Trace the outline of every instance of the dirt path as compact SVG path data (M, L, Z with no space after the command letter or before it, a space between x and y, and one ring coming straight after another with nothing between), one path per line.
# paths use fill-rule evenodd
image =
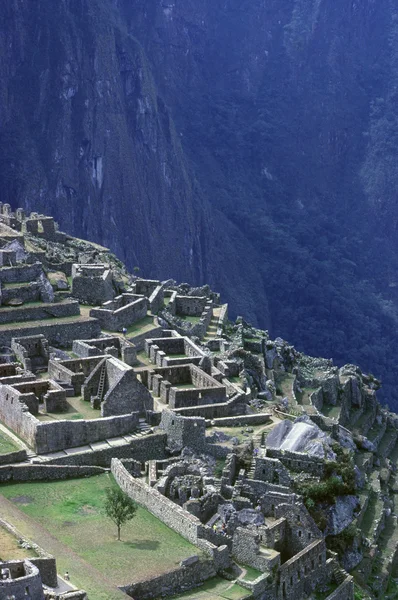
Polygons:
M19 509L11 502L0 494L0 517L12 524L25 536L51 554L56 558L58 570L61 574L67 570L70 574L72 584L87 591L90 600L126 600L126 595L121 592L105 577L103 573L97 570L56 538L46 529L31 517L27 515Z

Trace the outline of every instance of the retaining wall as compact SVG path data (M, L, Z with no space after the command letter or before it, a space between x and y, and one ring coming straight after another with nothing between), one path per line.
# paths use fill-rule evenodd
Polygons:
M85 477L101 474L105 471L102 467L94 466L81 466L57 465L35 464L26 464L22 465L18 465L0 466L0 482L4 482L43 481L49 481L72 478Z

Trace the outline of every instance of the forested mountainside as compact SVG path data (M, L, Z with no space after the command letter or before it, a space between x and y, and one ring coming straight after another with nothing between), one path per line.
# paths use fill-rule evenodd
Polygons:
M139 266L142 274L209 284L220 290L231 309L309 353L334 358L337 364L354 361L383 380L384 398L396 409L398 293L396 231L397 227L398 133L396 82L398 75L398 12L392 0L253 0L12 0L0 4L0 201L53 214L64 229L110 246L130 267Z

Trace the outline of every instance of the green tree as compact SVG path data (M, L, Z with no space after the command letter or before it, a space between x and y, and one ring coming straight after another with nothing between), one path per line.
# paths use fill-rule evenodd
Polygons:
M120 540L120 534L121 526L134 517L137 509L137 504L124 492L119 488L108 488L106 491L106 498L104 507L106 515L116 524L118 532L118 540Z

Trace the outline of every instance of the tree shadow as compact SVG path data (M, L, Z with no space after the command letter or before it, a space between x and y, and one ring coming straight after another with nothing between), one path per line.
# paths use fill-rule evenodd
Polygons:
M160 544L158 541L152 540L143 540L139 542L128 542L124 541L123 544L133 549L144 550L148 550L152 551L157 550Z

